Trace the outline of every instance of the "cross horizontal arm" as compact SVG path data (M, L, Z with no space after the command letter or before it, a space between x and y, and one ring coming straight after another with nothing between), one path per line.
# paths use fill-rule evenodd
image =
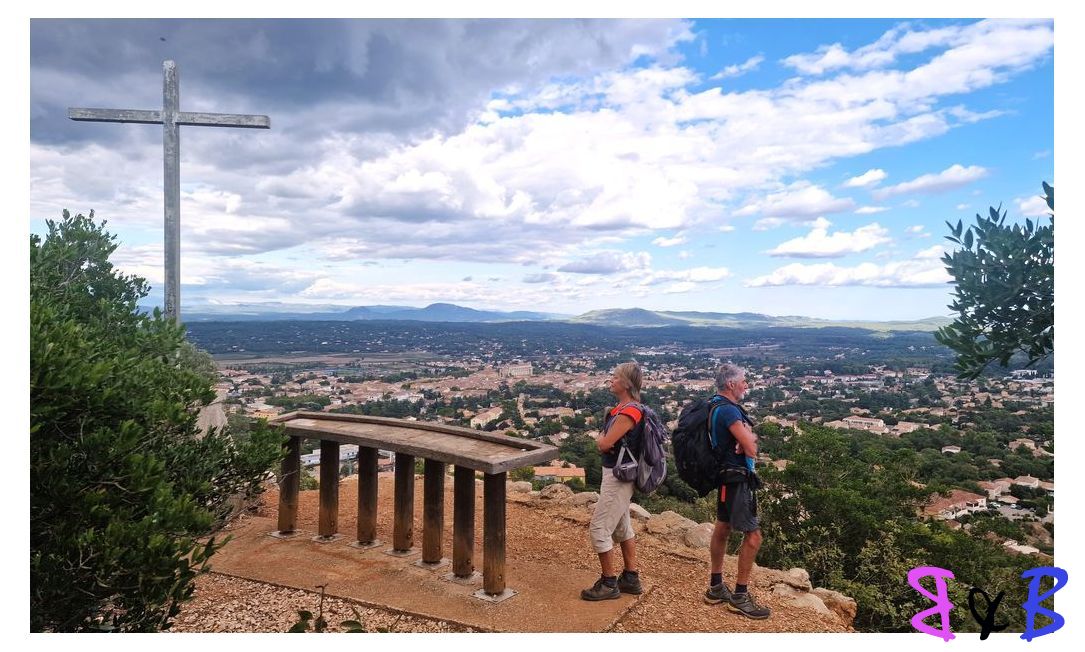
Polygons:
M81 108L69 108L68 117L73 120L80 121L156 124L162 124L161 111Z
M178 112L176 121L178 125L253 128L270 129L270 121L268 116L262 115L228 114L188 112Z

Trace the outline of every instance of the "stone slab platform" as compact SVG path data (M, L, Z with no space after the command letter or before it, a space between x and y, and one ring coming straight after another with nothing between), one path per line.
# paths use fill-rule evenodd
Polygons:
M401 558L384 554L389 545L367 549L352 547L350 535L325 544L311 540L312 531L285 540L268 536L276 527L275 519L252 516L230 531L234 538L212 558L212 571L298 589L318 591L317 585L326 584L325 594L422 616L451 621L489 631L506 632L608 632L636 603L638 596L622 595L619 599L588 603L579 598L580 590L590 586L599 576L590 572L535 563L520 563L510 558L506 568L507 586L517 594L500 602L487 602L471 595L481 587L481 576L466 584L447 580L449 566L431 569L416 566L421 551ZM476 550L475 565L482 569L481 549ZM652 590L647 585L645 595Z

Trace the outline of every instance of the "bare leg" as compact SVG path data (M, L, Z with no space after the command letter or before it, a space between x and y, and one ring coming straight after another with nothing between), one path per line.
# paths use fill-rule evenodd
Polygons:
M738 564L736 580L736 584L748 584L748 581L754 560L762 542L762 535L759 529L745 533L738 555Z
M723 565L728 539L731 529L730 524L720 521L716 521L710 542L711 573L722 573Z
M620 546L623 558L624 570L629 571L637 571L637 560L635 538L630 538L620 543Z
M612 549L602 553L598 553L600 563L602 570L602 575L606 577L616 576L618 574L611 570L615 568L614 557L614 550Z

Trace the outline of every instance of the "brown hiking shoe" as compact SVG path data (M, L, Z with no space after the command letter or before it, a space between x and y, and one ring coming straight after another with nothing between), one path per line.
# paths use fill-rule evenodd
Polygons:
M616 599L620 597L620 592L617 586L607 586L603 577L600 577L591 588L582 590L581 595L581 599L589 601L597 601L611 599Z
M733 611L741 614L752 619L765 619L769 617L771 612L768 608L757 605L753 600L749 592L734 593L728 603L729 608Z

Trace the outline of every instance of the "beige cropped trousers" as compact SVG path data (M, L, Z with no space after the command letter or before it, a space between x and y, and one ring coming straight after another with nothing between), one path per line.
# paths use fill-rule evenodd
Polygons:
M596 504L589 526L589 534L594 550L598 553L604 553L612 549L615 543L621 543L634 537L629 511L631 500L634 490L634 482L623 482L614 477L612 469L603 468L599 499Z

